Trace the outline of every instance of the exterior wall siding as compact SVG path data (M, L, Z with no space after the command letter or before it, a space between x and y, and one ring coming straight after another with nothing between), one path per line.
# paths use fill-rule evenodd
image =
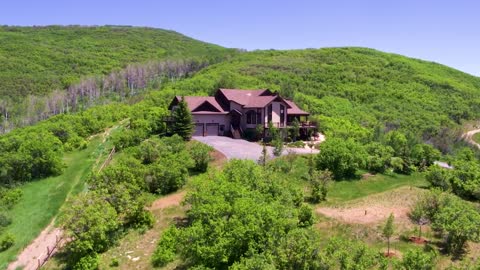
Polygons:
M234 110L235 109L243 113L243 109L242 106L235 102L230 102L230 110Z
M286 126L287 120L287 104L286 104L282 102L272 102L272 123L276 126L281 126L280 123L280 105L284 105L284 117L283 126ZM268 124L268 108L269 104L262 110L264 115L263 118L266 125Z

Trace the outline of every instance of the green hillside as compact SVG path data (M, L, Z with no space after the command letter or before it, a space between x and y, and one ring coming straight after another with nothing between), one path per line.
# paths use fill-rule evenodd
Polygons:
M36 27L18 27L2 26L0 32L0 99L6 96L11 98L22 97L28 94L44 94L57 89L63 89L76 82L83 76L106 74L113 70L122 68L129 64L169 58L178 58L197 57L210 59L222 56L232 51L216 45L201 42L172 31L150 28L104 26L100 27L60 26Z
M240 55L228 61L210 67L198 73L194 77L174 84L171 88L188 93L212 93L215 87L254 88L266 87L292 98L312 114L322 116L324 130L339 135L344 134L363 137L374 136L376 130L394 129L399 128L427 139L445 137L445 127L455 128L464 120L474 119L480 117L480 78L472 76L439 64L414 59L364 48L326 48L317 50L313 49L285 51L257 51Z

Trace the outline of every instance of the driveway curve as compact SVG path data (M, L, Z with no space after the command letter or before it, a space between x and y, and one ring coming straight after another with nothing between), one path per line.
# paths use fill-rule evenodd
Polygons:
M462 138L466 141L479 149L480 149L480 144L476 142L473 138L473 137L475 134L480 133L480 129L474 129L476 130L471 130L467 132L462 135Z
M262 146L257 143L251 142L245 140L239 139L233 139L229 137L219 136L208 136L204 137L198 136L194 136L193 139L201 142L211 146L217 150L222 153L229 159L247 159L255 161L259 160L262 153ZM319 151L315 149L295 148L285 148L282 154L283 156L289 152L293 152L299 154L315 154L319 152ZM267 147L267 151L272 158L273 155L273 147Z

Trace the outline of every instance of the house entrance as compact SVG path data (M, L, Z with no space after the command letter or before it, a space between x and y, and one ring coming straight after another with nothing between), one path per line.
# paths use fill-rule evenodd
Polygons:
M241 118L241 114L238 112L234 110L231 113L231 125L235 128L239 128L240 126Z

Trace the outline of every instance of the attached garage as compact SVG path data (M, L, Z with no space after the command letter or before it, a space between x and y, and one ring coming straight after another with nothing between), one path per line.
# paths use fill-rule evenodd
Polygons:
M195 126L195 128L193 136L204 136L204 124L202 123L197 123Z
M219 134L219 124L217 123L207 123L206 126L206 131L205 136L218 136Z

